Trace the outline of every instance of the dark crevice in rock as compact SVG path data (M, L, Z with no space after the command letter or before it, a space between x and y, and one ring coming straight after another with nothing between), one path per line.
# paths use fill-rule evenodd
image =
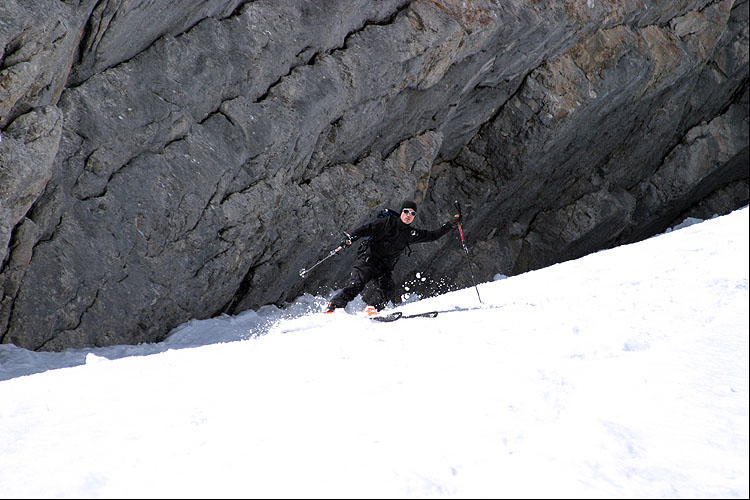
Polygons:
M100 191L90 195L78 197L75 199L77 199L84 202L99 199L104 198L107 196L108 190L106 184Z
M248 4L253 3L257 0L242 0L236 7L231 14L227 16L227 20L232 18L241 16L243 14L242 12L243 8Z
M218 202L219 206L224 203L232 196L236 194L241 194L247 192L252 189L260 183L267 179L264 177L260 176L247 183L240 189L227 189L223 194L221 198ZM252 162L260 156L260 154L252 157L247 160L245 164L246 165ZM229 184L231 185L233 181L237 179L236 175ZM243 166L240 168L244 168L244 164Z
M8 325L12 324L15 314L16 299L17 293L11 297L5 296L1 302L0 300L0 306L4 305L7 301L9 309L8 311L7 320L4 324L0 324L0 344L10 343L14 343L12 337L10 337L11 331L7 329Z
M67 329L71 330L75 330L79 328L83 322L83 318L89 310L91 310L98 299L100 293L101 287L99 287L90 301L84 308L78 316L77 321L72 327ZM102 287L106 285L107 281L106 280L100 284ZM64 307L68 307L67 303ZM76 298L78 295L76 292Z
M43 342L39 345L32 347L31 350L36 351L43 351L48 350L47 347L51 343L56 340L54 334L53 336Z
M170 140L163 145L163 149L167 149L168 148L174 144L184 141L188 138L188 134L183 134Z
M27 62L29 60L19 59L22 46L23 33L11 39L5 46L4 53L0 55L0 71L2 71L23 62Z
M298 68L315 65L323 53L314 50L312 46L306 46L295 55L300 58L304 53L305 59L298 64L290 66L289 70L284 74L278 77L275 81L268 85L265 91L252 101L256 104L260 103L268 99L279 84L294 73ZM354 36L362 32L371 26L386 26L392 24L397 16L403 11L409 7L410 3L398 9L385 19L381 21L365 20L361 26L353 30L345 36L341 45L330 49L324 52L325 55L331 55L338 51L346 49L349 40ZM223 99L219 107L225 102L236 98L236 96L228 99ZM209 116L218 112L218 109L208 113ZM205 117L202 121L201 122L205 121Z
M301 58L302 54L307 52L313 50L313 46L307 45L302 49L295 54L295 58ZM308 56L310 57L302 58L308 61L314 56Z
M56 233L63 223L63 215L61 214L58 219L56 223L54 224L54 228L50 231L48 236L41 236L37 242L36 245L49 242L54 241ZM29 217L32 219L33 221L33 217ZM32 210L34 208L32 205Z
M117 9L111 18L107 21L106 25L102 25L101 22L92 22L93 16L101 16L108 5L108 0L99 0L92 9L90 16L84 27L76 52L76 59L73 66L80 66L83 62L84 54L95 50L97 45L104 35L107 28L117 14ZM78 81L74 80L71 74L66 86L68 88L75 88L85 83L89 78ZM112 65L116 66L122 62ZM103 71L109 68L103 68Z
M744 96L748 91L748 87L750 83L750 79L745 78L740 85L739 84L733 93L727 101L724 107L718 112L716 116L720 116L726 114L733 105L740 105L742 100Z
M103 184L100 190L96 192L89 195L83 195L79 196L72 194L75 199L82 201L88 201L92 199L101 198L107 195L109 185L115 177L129 167L130 163L141 155L138 155L128 160L121 166L117 168L109 173L106 180Z
M374 26L387 26L392 25L400 14L409 8L413 0L397 8L392 14L380 21L367 20L359 27L346 35L341 46L333 49L328 52L329 55L339 50L342 50L347 48L349 40L369 27Z
M723 78L728 79L729 77L719 66L715 60L712 60L708 61L707 66L718 72Z
M166 30L139 51L131 56L106 67L100 68L98 72L78 81L70 79L67 83L66 88L75 88L85 83L91 78L97 76L107 70L129 62L143 53L148 51L165 36L171 36L175 38L179 38L185 35L202 22L208 19L215 19L219 20L230 19L241 15L244 6L256 0L242 0L231 13L223 17L209 16L198 19L178 32L170 32ZM121 9L115 8L112 16L107 22L105 26L100 26L98 22L93 24L90 17L85 26L76 51L77 56L73 66L81 65L83 55L96 50L96 46L103 37L107 29L115 20ZM91 10L91 16L97 15L101 6L104 10L109 4L109 0L100 0ZM95 33L93 26L97 26Z
M252 287L252 283L257 269L261 266L271 261L271 258L267 258L263 259L264 255L260 255L258 262L251 265L239 285L234 295L225 306L221 307L216 314L217 316L221 314L237 314L235 309L238 305L248 293Z

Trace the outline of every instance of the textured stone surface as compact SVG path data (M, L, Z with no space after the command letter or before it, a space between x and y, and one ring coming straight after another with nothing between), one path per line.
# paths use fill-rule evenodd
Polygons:
M748 2L739 0L577 1L396 0L269 1L7 1L0 7L0 340L37 350L158 341L181 322L288 301L303 293L324 293L344 282L354 251L330 260L302 281L297 273L326 254L342 235L379 209L409 197L421 203L417 225L433 229L450 217L455 199L464 205L466 234L478 281L490 280L495 273L515 274L653 235L686 217L726 213L748 202ZM457 234L418 247L399 262L395 278L426 294L470 284Z

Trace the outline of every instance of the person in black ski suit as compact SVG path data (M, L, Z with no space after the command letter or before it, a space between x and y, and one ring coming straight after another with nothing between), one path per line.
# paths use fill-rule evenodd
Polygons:
M363 225L348 234L350 238L344 241L341 245L350 245L354 241L362 237L369 237L368 244L357 258L353 266L349 283L330 301L326 312L332 312L337 308L343 308L363 290L368 282L374 279L379 296L376 301L367 308L373 313L384 308L395 290L395 285L391 274L402 252L411 244L435 241L447 233L458 220L461 215L456 215L453 220L446 223L436 230L432 231L410 227L416 215L417 203L406 199L402 204L399 217L384 217Z

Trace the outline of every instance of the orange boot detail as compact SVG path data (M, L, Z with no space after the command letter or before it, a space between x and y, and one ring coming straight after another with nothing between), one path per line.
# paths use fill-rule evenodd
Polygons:
M378 313L377 309L373 306L369 305L364 308L363 313L364 313L368 316L374 316L378 314Z

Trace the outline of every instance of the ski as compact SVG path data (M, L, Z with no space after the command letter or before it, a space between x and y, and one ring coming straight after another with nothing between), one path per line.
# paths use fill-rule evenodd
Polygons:
M384 322L391 322L400 319L418 318L419 317L433 318L438 315L438 311L430 311L428 312L404 315L402 312L396 312L380 316L374 316L370 318L375 321Z
M496 309L504 307L504 305L485 305L480 306L468 307L460 307L458 306L451 309L435 310L422 313L418 313L405 315L401 312L395 312L380 316L371 317L372 320L383 322L391 322L400 319L423 317L427 317L434 318L439 314L455 312L461 312L483 310Z
M374 316L364 316L374 321L383 322L392 322L401 319L406 319L423 317L428 318L433 318L440 314L455 312L462 312L495 309L505 307L505 305L487 305L467 307L461 307L457 306L451 309L435 310L419 313L408 314L398 311L386 314Z
M440 310L434 311L437 313L464 312L469 311L487 310L492 309L497 309L505 307L505 304L493 305L484 304L480 306L464 307L457 306L450 309Z

